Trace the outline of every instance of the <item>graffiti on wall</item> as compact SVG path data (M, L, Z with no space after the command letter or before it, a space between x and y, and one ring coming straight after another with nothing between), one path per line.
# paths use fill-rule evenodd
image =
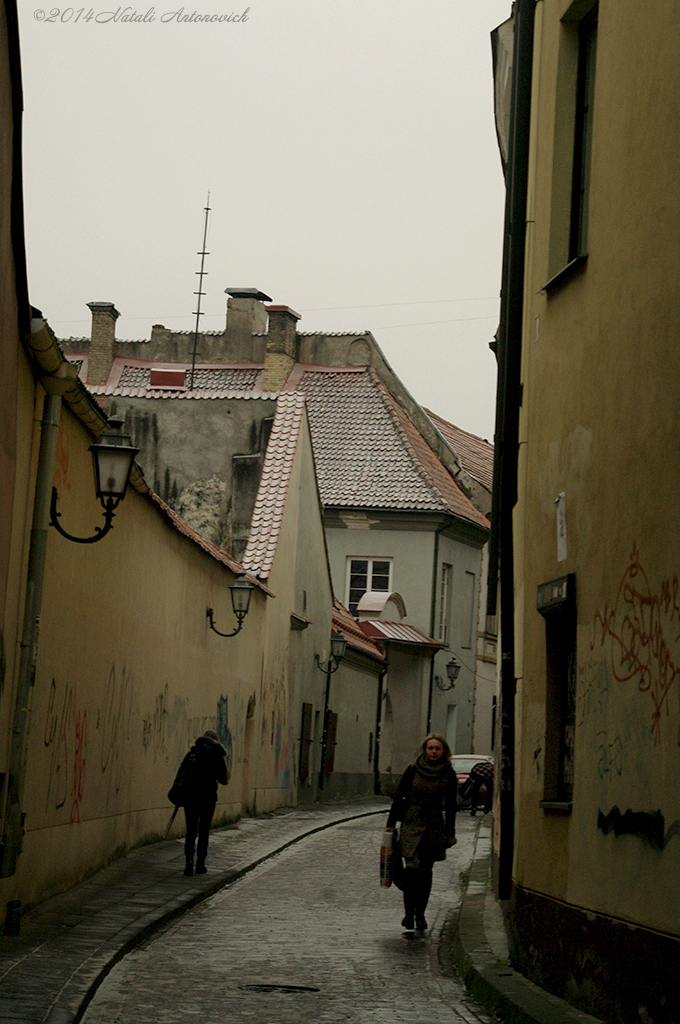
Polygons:
M663 850L674 836L680 835L680 822L676 819L666 831L664 816L660 810L653 813L635 811L628 809L622 814L618 806L614 806L606 816L600 809L598 816L598 826L605 835L612 831L616 836L625 835L633 835L646 840L654 849Z
M154 708L151 713L144 716L142 724L142 743L144 750L152 752L154 763L165 758L167 747L167 728L169 709L168 687L167 683L161 692L156 695Z
M119 671L114 664L110 670L105 692L104 707L98 714L97 729L101 729L101 769L103 773L109 773L113 790L118 793L121 786L124 764L124 747L130 736L132 713L132 684L128 669L124 666Z
M661 742L661 716L669 717L672 695L680 701L680 665L678 661L680 634L680 582L677 575L662 581L657 591L653 591L634 544L613 605L606 604L603 610L595 613L591 651L609 642L609 667L616 681L636 681L640 692L647 695L651 703L650 729L655 746ZM676 740L680 746L680 724Z
M56 682L53 678L50 687L43 739L44 746L50 751L50 763L46 793L46 809L52 805L56 811L65 806L70 792L70 823L79 822L80 818L86 760L87 730L87 711L78 706L74 687L65 687L62 699L58 698Z

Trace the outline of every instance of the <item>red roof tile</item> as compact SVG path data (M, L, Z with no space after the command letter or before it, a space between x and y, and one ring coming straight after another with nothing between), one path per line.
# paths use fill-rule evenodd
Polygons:
M494 446L487 440L465 431L427 409L423 409L427 415L452 449L458 454L465 470L491 492L493 479Z
M377 643L366 635L359 622L353 617L351 612L335 597L333 610L332 627L334 632L339 630L352 648L381 661L385 661L385 655Z
M262 473L254 508L248 542L243 558L244 564L250 571L263 578L268 578L272 568L288 493L288 488L305 406L304 396L300 393L279 394L275 416L265 456Z

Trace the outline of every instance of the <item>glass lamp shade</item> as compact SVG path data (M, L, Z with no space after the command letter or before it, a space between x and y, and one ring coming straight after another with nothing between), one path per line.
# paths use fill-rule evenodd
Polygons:
M336 662L341 661L345 654L346 650L347 642L343 635L339 632L337 632L332 636L331 643L331 653Z
M233 610L236 616L244 617L247 614L253 586L247 579L244 574L238 574L230 586Z
M446 665L446 671L448 679L453 683L458 677L461 669L461 665L454 656Z
M102 501L110 498L120 501L125 495L133 463L139 449L132 447L129 435L122 433L123 420L110 420L110 428L97 443L91 445L89 449L92 453L97 497Z

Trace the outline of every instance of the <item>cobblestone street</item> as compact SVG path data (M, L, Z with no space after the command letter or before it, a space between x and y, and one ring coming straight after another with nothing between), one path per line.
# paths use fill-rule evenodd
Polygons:
M191 911L127 957L110 972L82 1019L87 1024L166 1024L194 1019L205 1024L252 1022L278 1024L314 1022L366 1024L490 1023L494 1020L472 1001L460 981L440 969L437 956L439 934L447 914L459 903L459 875L469 867L474 824L466 817L459 818L459 843L435 869L435 881L427 915L430 929L425 937L407 938L401 931L402 903L398 889L380 889L377 870L382 825L372 816L344 823L309 837L275 857ZM210 839L214 855L220 842L219 832Z

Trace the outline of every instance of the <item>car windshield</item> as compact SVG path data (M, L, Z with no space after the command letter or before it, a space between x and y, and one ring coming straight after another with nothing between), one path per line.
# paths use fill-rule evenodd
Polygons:
M450 761L455 772L468 773L474 765L486 759L482 757L470 756L454 756Z

